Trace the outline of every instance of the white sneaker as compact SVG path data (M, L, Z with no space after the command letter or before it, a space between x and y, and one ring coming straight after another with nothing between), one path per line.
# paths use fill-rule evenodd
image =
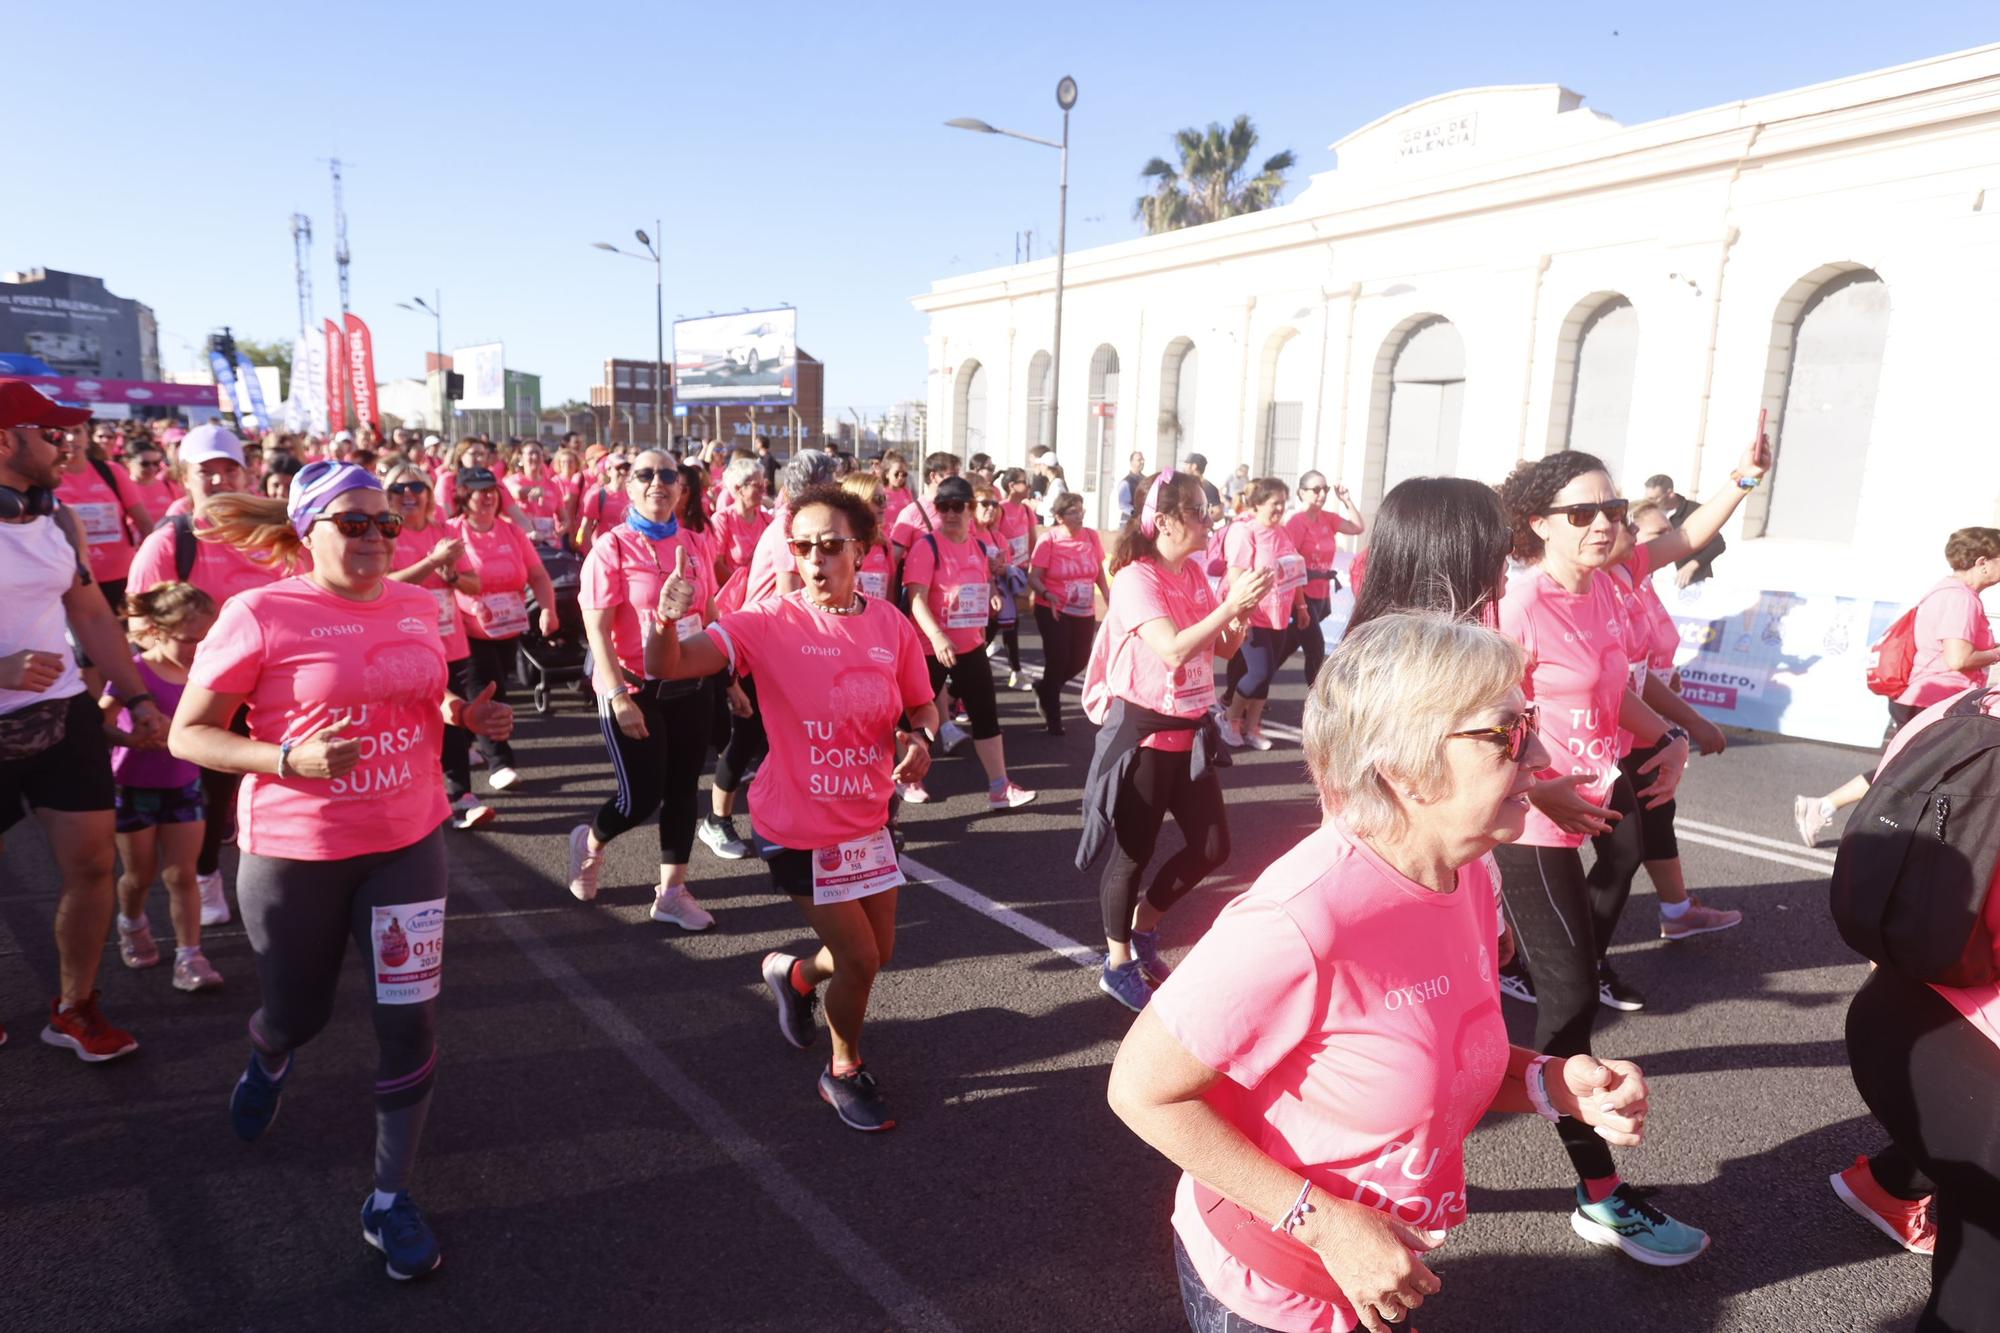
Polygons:
M698 822L697 837L719 857L725 859L742 859L748 855L749 849L735 829L732 816L722 817L706 816Z
M653 921L675 925L692 932L704 931L714 924L714 917L693 898L684 884L657 888L655 901L650 914Z
M954 722L947 721L940 727L939 738L940 747L946 755L955 753L970 740L969 734Z
M1246 739L1234 720L1225 714L1217 723L1219 732L1224 742L1234 748L1242 748L1247 744Z
M1794 807L1795 827L1804 845L1809 848L1815 847L1819 835L1832 819L1835 812L1830 802L1823 798L1800 796L1795 798Z
M989 791L989 808L997 810L1006 810L1025 805L1036 799L1037 792L1019 787L1010 780L1000 792Z
M1022 675L1017 671L1010 671L1008 677L1007 684L1007 688L1017 690L1022 688Z
M1268 751L1273 748L1273 742L1266 737L1261 731L1244 732L1243 742L1247 747L1260 751Z
M455 829L468 830L482 826L495 818L496 812L482 802L473 794L468 791L451 804L451 824Z
M520 779L516 770L511 767L504 766L492 771L488 776L489 786L496 791L504 791L515 785Z
M590 825L580 824L573 828L569 838L569 891L580 901L588 902L594 900L598 891L598 873L602 858L602 850L590 851Z
M231 921L231 910L226 896L222 874L219 870L212 874L197 876L200 904L200 922L204 927L225 924Z

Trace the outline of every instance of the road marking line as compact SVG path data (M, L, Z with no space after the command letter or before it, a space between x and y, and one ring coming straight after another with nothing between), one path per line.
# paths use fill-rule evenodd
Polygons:
M736 1123L721 1106L648 1038L614 1003L591 985L560 953L534 933L522 917L510 914L500 896L480 879L455 872L460 891L482 905L528 961L576 1007L665 1096L759 1185L764 1194L799 1226L816 1245L901 1326L957 1333L956 1324L870 1247L841 1218L787 1172L768 1149Z
M1821 876L1830 875L1833 866L1828 862L1808 860L1802 855L1785 854L1688 831L1683 826L1676 831L1680 840L1731 851L1744 856L1809 871Z
M1807 849L1795 841L1786 841L1753 834L1730 828L1677 817L1677 828L1728 838L1784 851L1796 856L1824 859L1828 867L1834 863L1835 853L1816 849Z
M1050 927L1046 926L1013 907L1000 903L946 875L906 855L900 859L907 872L956 901L1082 967L1095 970L1103 966L1104 958L1102 954Z

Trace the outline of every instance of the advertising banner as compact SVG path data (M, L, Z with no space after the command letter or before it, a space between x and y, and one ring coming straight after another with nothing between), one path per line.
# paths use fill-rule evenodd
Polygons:
M223 356L222 352L212 347L209 352L210 365L213 374L218 404L226 412L233 412L237 417L239 428L250 428L254 424L249 415L247 394L238 385L235 367Z
M347 428L345 404L348 360L342 328L329 318L323 321L325 356L325 375L327 426L328 433L336 433Z
M213 386L206 384L183 384L54 376L19 377L0 375L0 381L18 378L59 403L93 406L119 404L135 407L161 406L187 407L212 405L215 396Z
M675 402L706 406L795 403L797 395L796 309L781 308L675 321L673 349Z
M247 356L239 351L237 355L237 394L239 419L250 425L260 433L270 428L271 419L267 413L257 371Z
M0 282L0 352L18 352L33 356L61 375L95 379L117 378L136 383L158 367L148 365L148 346L136 302L110 294L100 279L53 270L35 270L23 281Z
M464 377L464 395L457 405L463 411L503 411L505 407L503 343L492 343L457 349L452 353L452 365Z
M358 427L365 424L379 430L379 413L376 400L376 386L372 350L372 336L367 326L358 315L350 313L345 316L349 359L349 373Z

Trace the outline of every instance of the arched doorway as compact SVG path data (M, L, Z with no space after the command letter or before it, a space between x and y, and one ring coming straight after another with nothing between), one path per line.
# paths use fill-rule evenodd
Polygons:
M1551 449L1575 449L1598 456L1629 494L1633 489L1623 474L1637 365L1639 325L1635 307L1620 293L1597 293L1580 303L1563 326L1558 352L1557 400L1566 409L1558 416L1562 433L1551 432Z
M1273 334L1264 347L1261 405L1257 452L1251 467L1253 477L1276 477L1293 487L1301 470L1301 446L1304 405L1313 388L1309 349L1297 329L1286 327Z
M1053 416L1049 396L1052 360L1047 350L1037 350L1031 358L1028 369L1024 419L1024 433L1021 461L1025 462L1029 451L1040 445L1054 446Z
M962 460L986 449L986 376L983 364L969 357L961 366L956 380L953 426L953 450Z
M1179 460L1189 449L1197 428L1197 407L1198 351L1191 339L1183 336L1172 339L1163 355L1160 388L1160 408L1156 438L1156 456L1152 461L1153 468L1161 468Z
M1466 374L1463 342L1456 328L1442 316L1427 313L1404 321L1386 338L1378 357L1369 455L1364 480L1364 500L1372 504L1400 481L1416 476L1454 474L1456 470Z
M1115 348L1108 343L1097 346L1091 358L1088 381L1088 409L1087 446L1082 477L1071 475L1067 479L1072 489L1098 492L1098 526L1105 527L1115 515L1115 479L1124 472L1122 461L1115 457L1118 447L1117 413L1120 360Z

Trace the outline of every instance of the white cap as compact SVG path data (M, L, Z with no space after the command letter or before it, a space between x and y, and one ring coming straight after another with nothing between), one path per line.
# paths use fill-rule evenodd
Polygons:
M438 435L433 433L424 437L423 443L423 447L427 449L433 446L443 443L442 438Z
M182 463L195 464L220 459L244 465L243 447L239 439L228 430L218 425L209 424L196 427L188 432L180 442L179 459Z
M355 437L351 431L341 430L333 435L330 443L336 444L345 442L352 443Z

